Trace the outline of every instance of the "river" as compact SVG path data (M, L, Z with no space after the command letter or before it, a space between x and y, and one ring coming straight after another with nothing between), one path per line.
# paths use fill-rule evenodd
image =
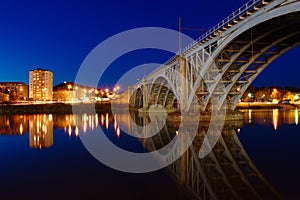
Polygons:
M0 193L1 199L146 199L193 199L204 198L229 199L298 199L298 184L300 164L299 152L300 148L298 144L300 127L298 120L299 110L291 110L269 109L271 110L244 110L244 121L232 122L226 122L222 130L222 134L211 152L205 158L199 159L198 152L204 139L207 126L200 124L192 146L184 156L164 169L148 173L125 173L110 168L98 161L87 151L80 138L86 134L97 134L97 130L101 128L108 139L114 144L127 151L143 153L160 149L178 135L178 125L173 123L167 123L159 134L146 141L127 135L121 128L125 127L130 131L129 118L140 122L144 119L136 115L125 115L113 116L109 114L57 115L48 114L30 115L0 115Z

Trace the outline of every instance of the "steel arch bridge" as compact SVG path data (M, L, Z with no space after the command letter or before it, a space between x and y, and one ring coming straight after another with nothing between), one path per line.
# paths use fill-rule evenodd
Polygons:
M248 87L263 70L277 58L300 43L300 0L251 0L237 10L199 38L185 48L155 71L143 78L143 80L132 86L115 101L121 103L127 103L130 107L149 109L150 106L159 104L168 109L172 109L176 108L182 111L187 111L197 105L203 111L220 110L225 103L229 109L234 110L239 100ZM196 105L192 102L195 96L199 104Z

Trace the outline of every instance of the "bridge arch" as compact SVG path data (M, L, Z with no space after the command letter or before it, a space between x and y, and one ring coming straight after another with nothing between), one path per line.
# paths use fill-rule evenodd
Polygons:
M143 95L144 97L143 90L143 86L142 86L140 87L139 87L133 91L131 91L129 103L129 105L135 108L142 108L143 106Z
M161 74L152 79L154 80L150 87L148 95L149 99L148 106L149 107L153 105L161 105L168 109L175 108L173 107L180 108L181 106L181 101L180 97L177 93L174 86L167 76Z

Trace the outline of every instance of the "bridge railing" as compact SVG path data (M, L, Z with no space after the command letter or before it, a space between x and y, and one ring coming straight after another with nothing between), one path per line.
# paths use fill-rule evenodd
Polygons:
M211 36L216 32L223 28L225 28L229 24L234 22L234 20L241 20L240 16L247 15L248 12L254 10L256 6L264 6L264 4L265 0L251 0L249 1L234 12L231 14L226 18L219 22L219 23L195 40L190 44L184 48L182 52L184 53L190 49L197 45ZM274 0L269 0L269 2L273 1Z

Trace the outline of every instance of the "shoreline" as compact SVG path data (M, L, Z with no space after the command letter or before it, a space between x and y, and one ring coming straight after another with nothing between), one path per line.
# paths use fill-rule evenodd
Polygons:
M111 106L110 102L103 102L99 103L85 103L73 104L63 103L41 104L25 104L21 105L15 104L8 104L0 105L0 114L54 114L73 114L75 109L75 112L79 114L84 113L111 113Z
M76 113L80 114L85 113L111 113L112 111L111 106L111 102L86 103L71 104L67 103L63 103L41 104L21 104L23 105L17 104L0 104L0 115L8 114L71 114ZM292 109L299 108L299 105L285 104L254 104L244 103L238 105L236 111L243 109L277 109L275 108L282 109ZM115 105L120 107L120 111L124 110L124 105ZM177 111L175 113L171 112L170 116L174 115ZM203 119L205 122L209 118ZM240 116L236 117L240 119Z
M279 104L267 103L253 102L249 103L245 102L240 102L237 106L236 108L239 109L277 109L290 109L299 108L299 105L293 104Z

